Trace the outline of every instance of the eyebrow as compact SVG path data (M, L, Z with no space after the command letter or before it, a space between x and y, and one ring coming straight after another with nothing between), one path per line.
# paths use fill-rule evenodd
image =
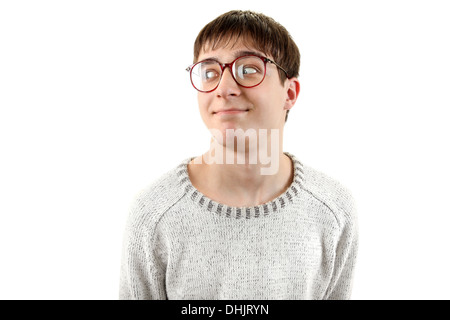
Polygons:
M234 53L234 59L235 59L242 56L249 55L255 55L260 56L262 55L260 52L252 51L241 50ZM211 60L215 61L220 62L218 57L214 56L210 57L207 58L201 60L203 61L206 60Z

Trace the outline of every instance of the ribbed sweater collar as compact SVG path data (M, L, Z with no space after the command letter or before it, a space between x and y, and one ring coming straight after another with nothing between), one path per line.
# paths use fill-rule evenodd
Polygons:
M260 205L249 207L236 207L230 206L214 201L199 191L193 186L189 177L187 166L194 157L190 157L184 160L177 168L177 173L179 180L180 187L193 202L201 207L206 209L211 212L229 217L238 219L243 218L257 218L261 216L266 216L279 211L286 207L293 202L295 198L299 196L299 192L304 180L303 164L290 153L284 152L292 161L294 169L294 176L292 182L285 192L273 200Z

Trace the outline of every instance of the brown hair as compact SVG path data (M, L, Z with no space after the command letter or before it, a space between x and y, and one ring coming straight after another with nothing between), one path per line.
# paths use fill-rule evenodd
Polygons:
M298 77L300 65L300 54L299 49L286 29L280 24L273 19L263 14L250 11L233 10L221 15L209 23L201 30L196 39L194 45L194 63L197 62L201 50L208 46L208 49L214 50L220 46L228 46L233 39L234 41L233 46L240 40L244 40L246 44L270 56L287 71L289 78ZM278 69L282 86L287 78L285 73L280 69ZM286 121L288 115L289 109L286 114Z

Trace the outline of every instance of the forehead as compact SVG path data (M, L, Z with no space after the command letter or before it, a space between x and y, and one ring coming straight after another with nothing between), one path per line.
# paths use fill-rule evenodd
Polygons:
M260 50L253 44L243 40L228 40L230 41L215 44L215 45L208 41L201 49L198 57L198 61L208 59L215 59L223 62L227 62L231 59L234 59L240 56L252 54L263 56L271 58L268 54Z

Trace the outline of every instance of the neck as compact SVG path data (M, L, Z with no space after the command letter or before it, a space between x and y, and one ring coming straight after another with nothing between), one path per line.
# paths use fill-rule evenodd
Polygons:
M210 150L202 156L202 168L205 185L205 189L210 191L213 197L220 198L224 203L234 206L252 206L261 204L270 201L285 191L292 181L293 177L293 165L289 157L282 152L282 137L269 136L267 143L258 143L255 149L246 144L246 148L240 149L228 143L224 146L215 140L211 142Z

